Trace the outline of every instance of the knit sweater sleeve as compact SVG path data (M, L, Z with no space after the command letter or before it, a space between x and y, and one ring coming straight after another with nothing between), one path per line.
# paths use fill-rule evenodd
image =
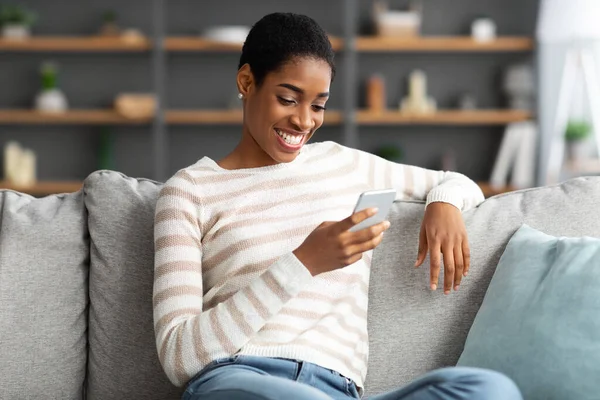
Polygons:
M265 325L266 321L279 312L285 304L310 282L312 276L299 260L291 253L284 255L270 266L267 270L230 298L209 309L203 307L202 236L202 203L194 179L183 169L166 182L158 198L155 215L154 228L155 257L153 299L154 321L156 344L161 364L170 381L177 386L182 386L213 360L234 355Z
M465 175L455 172L438 171L391 162L374 156L371 162L374 173L372 174L376 186L390 186L395 188L398 192L397 198L403 200L425 200L427 205L434 202L444 202L454 205L463 212L477 206L485 199L481 189L477 184Z

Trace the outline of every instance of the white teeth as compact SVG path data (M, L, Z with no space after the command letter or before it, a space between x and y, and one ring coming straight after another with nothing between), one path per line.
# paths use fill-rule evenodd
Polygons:
M302 140L303 135L292 135L285 133L284 133L277 129L275 129L276 133L281 137L282 137L287 144L294 145L299 145Z

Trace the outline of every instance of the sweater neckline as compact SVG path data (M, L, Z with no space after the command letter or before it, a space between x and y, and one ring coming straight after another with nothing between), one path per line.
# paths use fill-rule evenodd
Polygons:
M269 172L288 169L298 165L302 164L305 159L307 155L308 149L310 145L308 144L303 146L296 158L290 162L286 163L281 163L260 167L247 168L233 169L227 169L220 166L216 161L211 158L207 156L204 157L200 160L203 162L214 170L219 172L226 173L256 173Z

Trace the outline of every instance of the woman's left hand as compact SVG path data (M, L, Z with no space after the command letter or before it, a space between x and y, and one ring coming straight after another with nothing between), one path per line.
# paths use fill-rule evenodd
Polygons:
M422 265L429 249L430 255L430 284L432 291L437 289L441 260L443 254L444 274L444 293L449 294L454 286L454 291L458 290L462 277L467 275L470 265L470 254L467 234L461 211L456 207L448 203L435 202L429 204L426 209L420 233L418 254L415 267Z

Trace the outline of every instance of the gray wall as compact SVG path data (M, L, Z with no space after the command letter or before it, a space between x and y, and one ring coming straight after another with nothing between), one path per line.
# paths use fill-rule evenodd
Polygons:
M109 106L119 92L148 92L152 90L152 53L58 53L0 53L0 108L29 108L39 86L38 70L41 62L52 58L61 66L60 85L67 95L72 108L97 108ZM474 93L482 107L502 107L505 103L500 87L503 67L531 56L520 53L377 54L358 53L360 81L375 72L384 72L387 81L388 105L395 108L406 89L406 76L413 68L423 68L429 75L429 92L438 100L440 107L451 107L462 92ZM501 137L503 127L471 127L393 126L389 127L359 127L360 148L370 151L385 143L395 143L402 147L406 156L404 162L431 168L441 168L440 157L450 148L457 154L457 169L477 180L487 180ZM275 11L292 11L310 15L334 35L342 36L344 0L195 0L166 0L166 34L177 35L196 34L212 24L251 24L265 14ZM98 167L97 147L101 126L0 126L0 145L14 138L38 153L38 175L40 179L81 179ZM167 108L218 108L227 106L235 94L234 79L238 55L231 53L168 53L167 58ZM100 25L103 10L117 10L121 26L137 27L149 35L153 34L151 2L146 0L61 1L21 0L17 2L37 11L41 17L33 32L42 35L81 35L94 33ZM470 20L482 13L495 18L501 35L531 35L534 31L538 0L425 0L423 33L437 35L468 34ZM223 157L236 143L240 130L239 126L168 126L168 171L172 173L206 155L215 158ZM115 139L116 169L132 176L153 177L151 126L111 126ZM342 109L343 67L333 86L329 109ZM343 127L324 127L316 136L316 140L341 140ZM361 32L369 32L370 0L360 0ZM407 2L392 0L391 5L400 6Z

